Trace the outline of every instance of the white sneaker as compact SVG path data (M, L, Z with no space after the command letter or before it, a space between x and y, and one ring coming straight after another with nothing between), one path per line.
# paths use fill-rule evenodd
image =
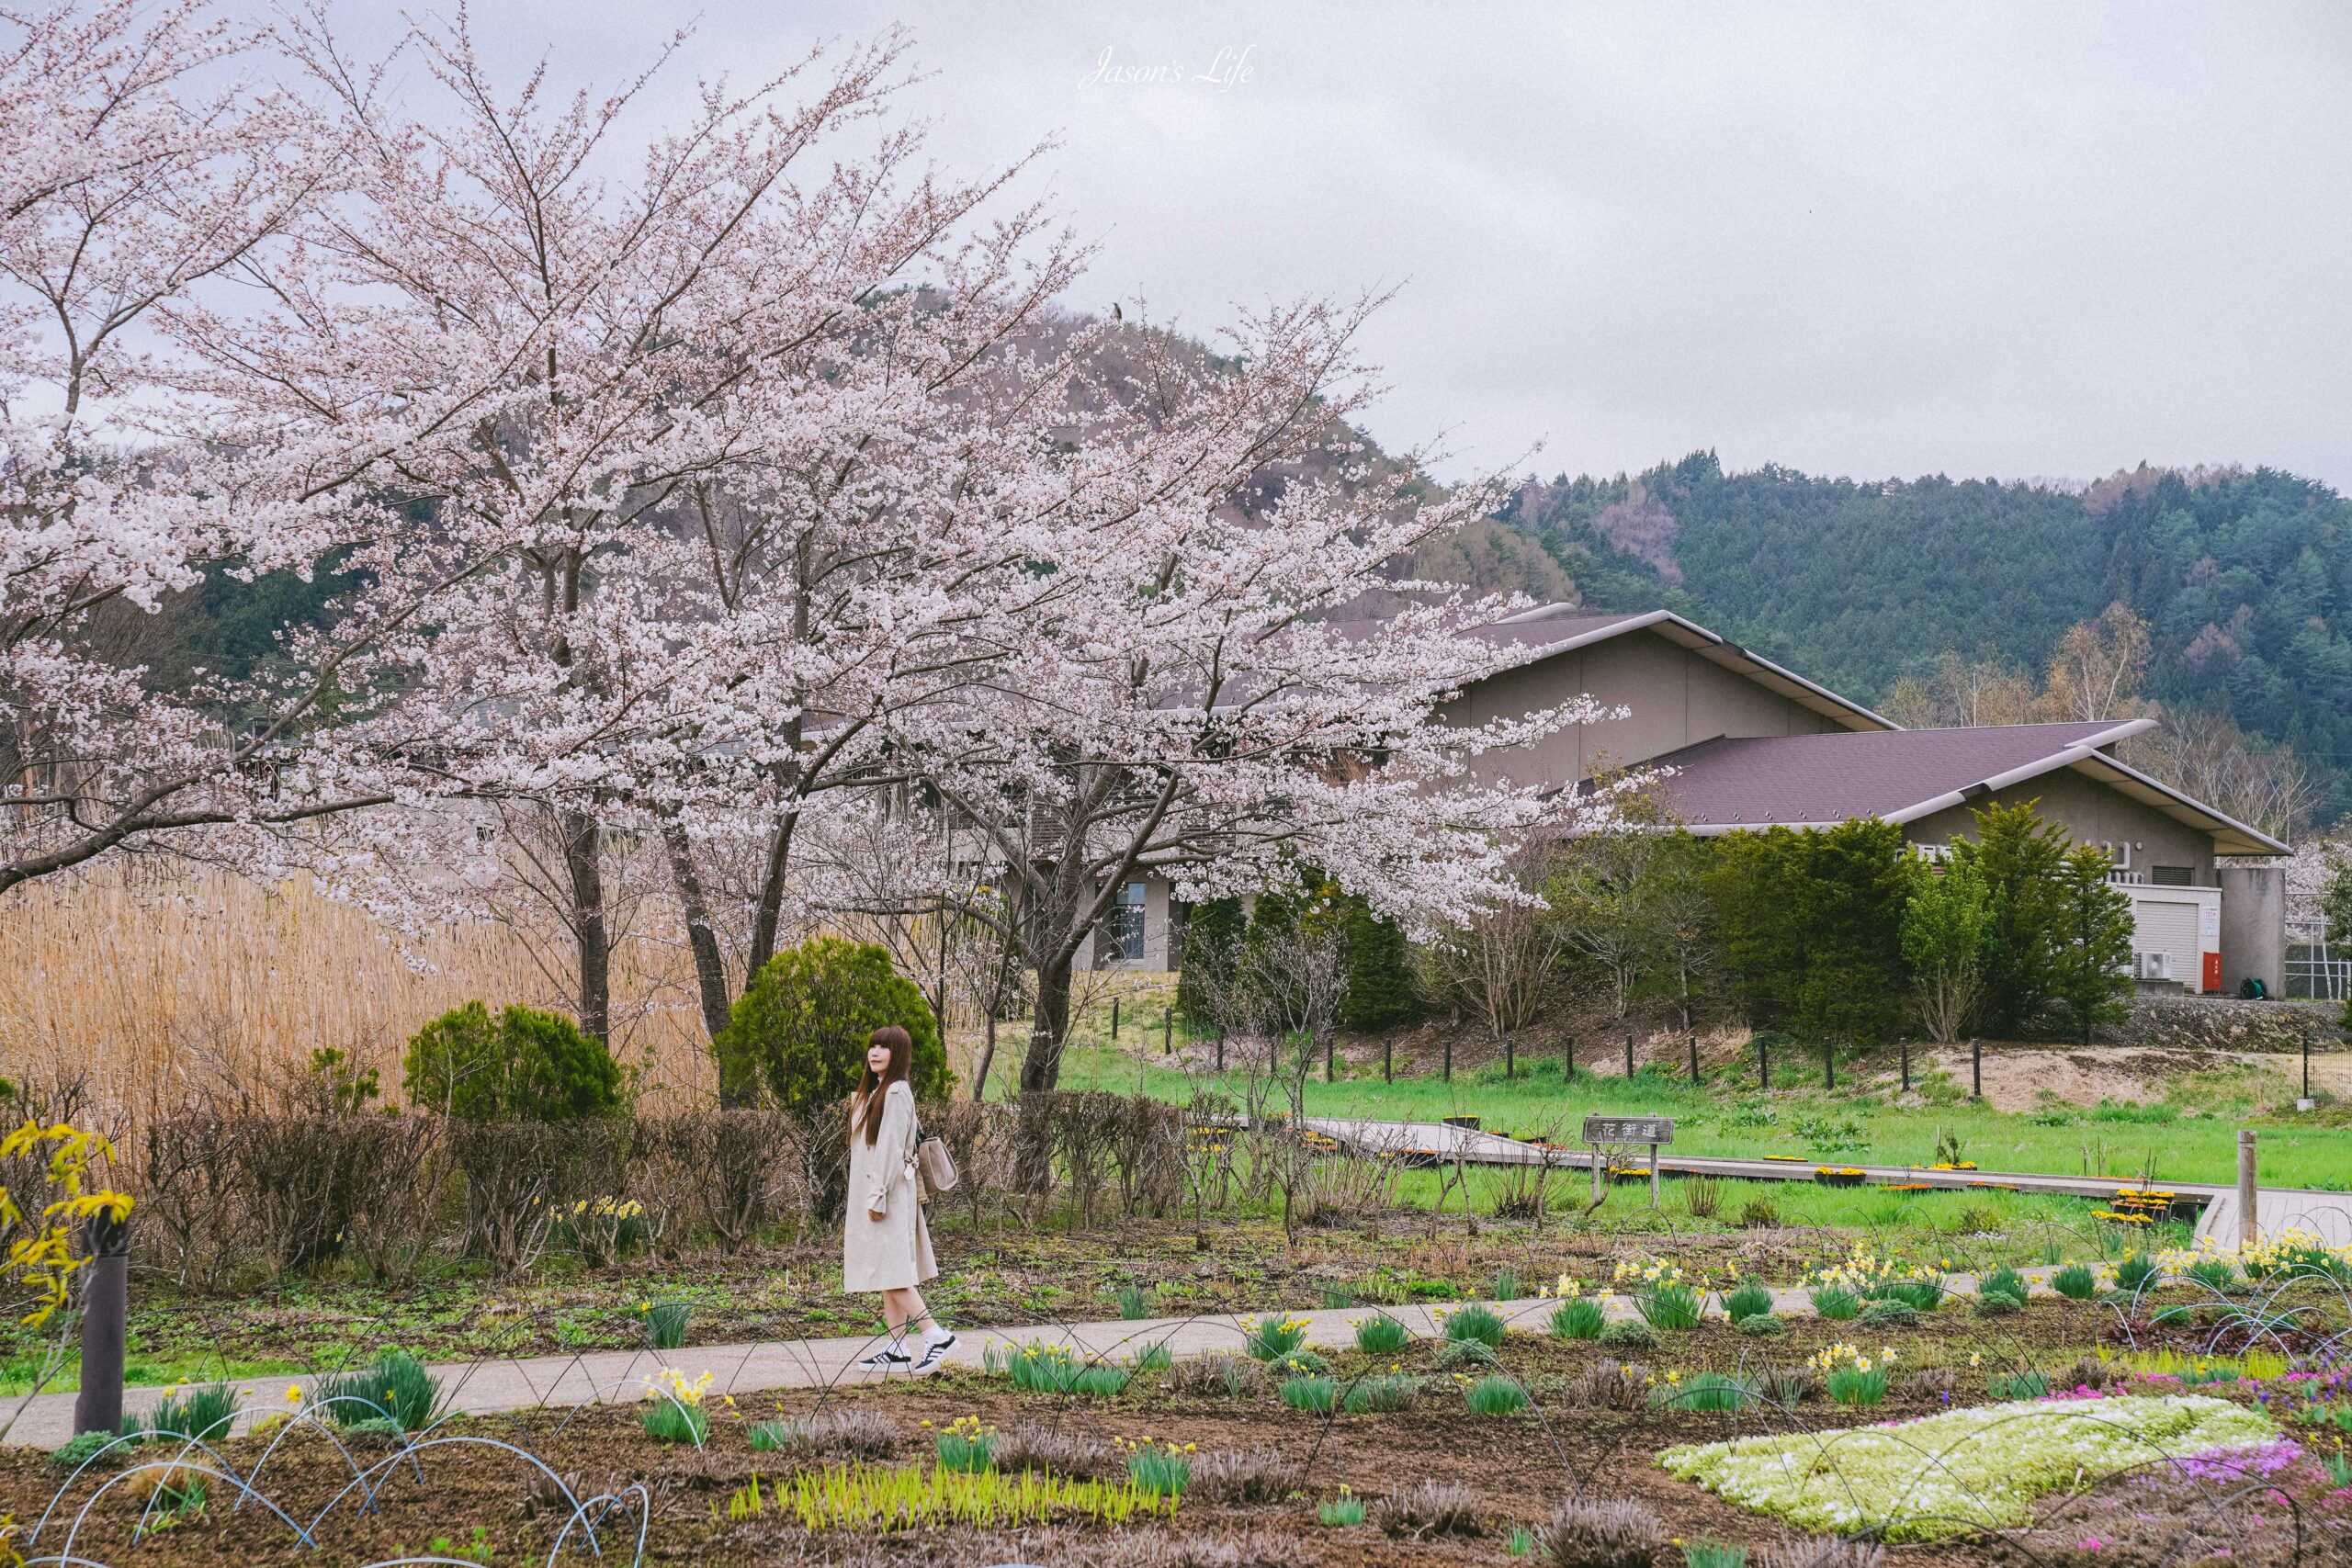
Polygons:
M937 1365L958 1342L957 1337L951 1332L936 1341L926 1341L922 1356L914 1364L913 1371L919 1373L929 1371Z
M872 1371L886 1371L911 1364L914 1359L894 1342L856 1363L861 1369Z

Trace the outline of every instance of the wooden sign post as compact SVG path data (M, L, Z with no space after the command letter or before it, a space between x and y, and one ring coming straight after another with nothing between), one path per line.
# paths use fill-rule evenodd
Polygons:
M1660 1179L1658 1157L1660 1147L1671 1144L1674 1125L1671 1117L1588 1115L1583 1122L1582 1138L1592 1149L1595 1201L1600 1201L1606 1167L1605 1146L1647 1146L1652 1207L1658 1207Z

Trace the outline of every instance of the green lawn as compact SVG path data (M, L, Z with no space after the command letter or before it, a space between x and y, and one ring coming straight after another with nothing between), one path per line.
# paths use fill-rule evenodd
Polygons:
M2177 1181L2233 1181L2237 1130L2247 1125L2259 1131L2258 1174L2265 1185L2352 1190L2352 1126L2328 1124L2329 1111L2304 1116L2264 1112L2262 1085L2239 1073L2188 1075L2162 1104L2052 1108L2029 1114L2004 1113L1969 1101L1959 1086L1932 1084L1929 1105L1895 1106L1885 1094L1821 1088L1818 1061L1774 1055L1774 1089L1759 1092L1750 1061L1744 1082L1692 1085L1684 1077L1649 1069L1629 1080L1617 1071L1564 1080L1560 1057L1523 1061L1510 1082L1495 1065L1445 1081L1432 1074L1384 1084L1375 1072L1325 1084L1318 1066L1304 1097L1307 1114L1422 1121L1475 1113L1487 1129L1524 1136L1554 1131L1571 1142L1587 1112L1657 1112L1677 1118L1675 1153L1794 1156L1819 1162L1906 1165L1932 1163L1939 1136L1958 1137L1963 1156L1986 1169ZM1182 1100L1202 1086L1238 1096L1243 1085L1236 1074L1205 1085L1161 1064L1156 1033L1142 1051L1076 1043L1065 1056L1064 1084ZM1840 1075L1868 1076L1847 1064Z

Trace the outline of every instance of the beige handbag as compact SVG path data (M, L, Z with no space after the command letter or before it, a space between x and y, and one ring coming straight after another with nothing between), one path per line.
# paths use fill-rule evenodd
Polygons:
M925 1138L917 1125L917 1145L914 1162L919 1177L919 1190L926 1201L933 1194L955 1190L960 1179L960 1175L949 1152L943 1142L935 1137Z

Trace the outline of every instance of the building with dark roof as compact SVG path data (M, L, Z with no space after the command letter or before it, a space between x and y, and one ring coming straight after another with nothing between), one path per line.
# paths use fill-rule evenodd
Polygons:
M1456 715L1469 723L1539 707L1582 691L1627 715L1491 759L1492 773L1515 782L1573 789L1611 768L1656 767L1675 817L1702 836L1771 826L1822 827L1861 816L1891 821L1931 854L1973 829L1972 808L2029 801L2078 840L2107 849L2136 916L2135 976L2153 988L2233 991L2248 976L2284 994L2283 871L2274 866L2222 865L2221 857L2282 857L2290 846L2132 768L2113 755L2117 743L2154 726L2145 718L1910 731L1670 613L1595 617L1556 604L1526 613L1476 634L1509 649L1500 664L1464 689Z
M1889 820L1930 855L1973 830L1973 807L2030 801L2077 840L2106 848L2135 914L2134 977L2149 989L2233 991L2248 976L2284 995L2284 871L2276 865L2221 864L2222 857L2283 857L2290 846L2131 767L2113 755L2117 743L2153 726L2151 719L1911 730L1668 611L1600 616L1551 604L1468 632L1464 684L1445 716L1462 724L1521 716L1583 694L1624 714L1482 759L1487 776L1553 789L1584 788L1600 773L1655 767L1675 818L1701 836L1770 826L1824 827L1861 816ZM1098 962L1165 968L1176 948L1183 912L1155 878L1125 888L1117 929L1097 946Z

